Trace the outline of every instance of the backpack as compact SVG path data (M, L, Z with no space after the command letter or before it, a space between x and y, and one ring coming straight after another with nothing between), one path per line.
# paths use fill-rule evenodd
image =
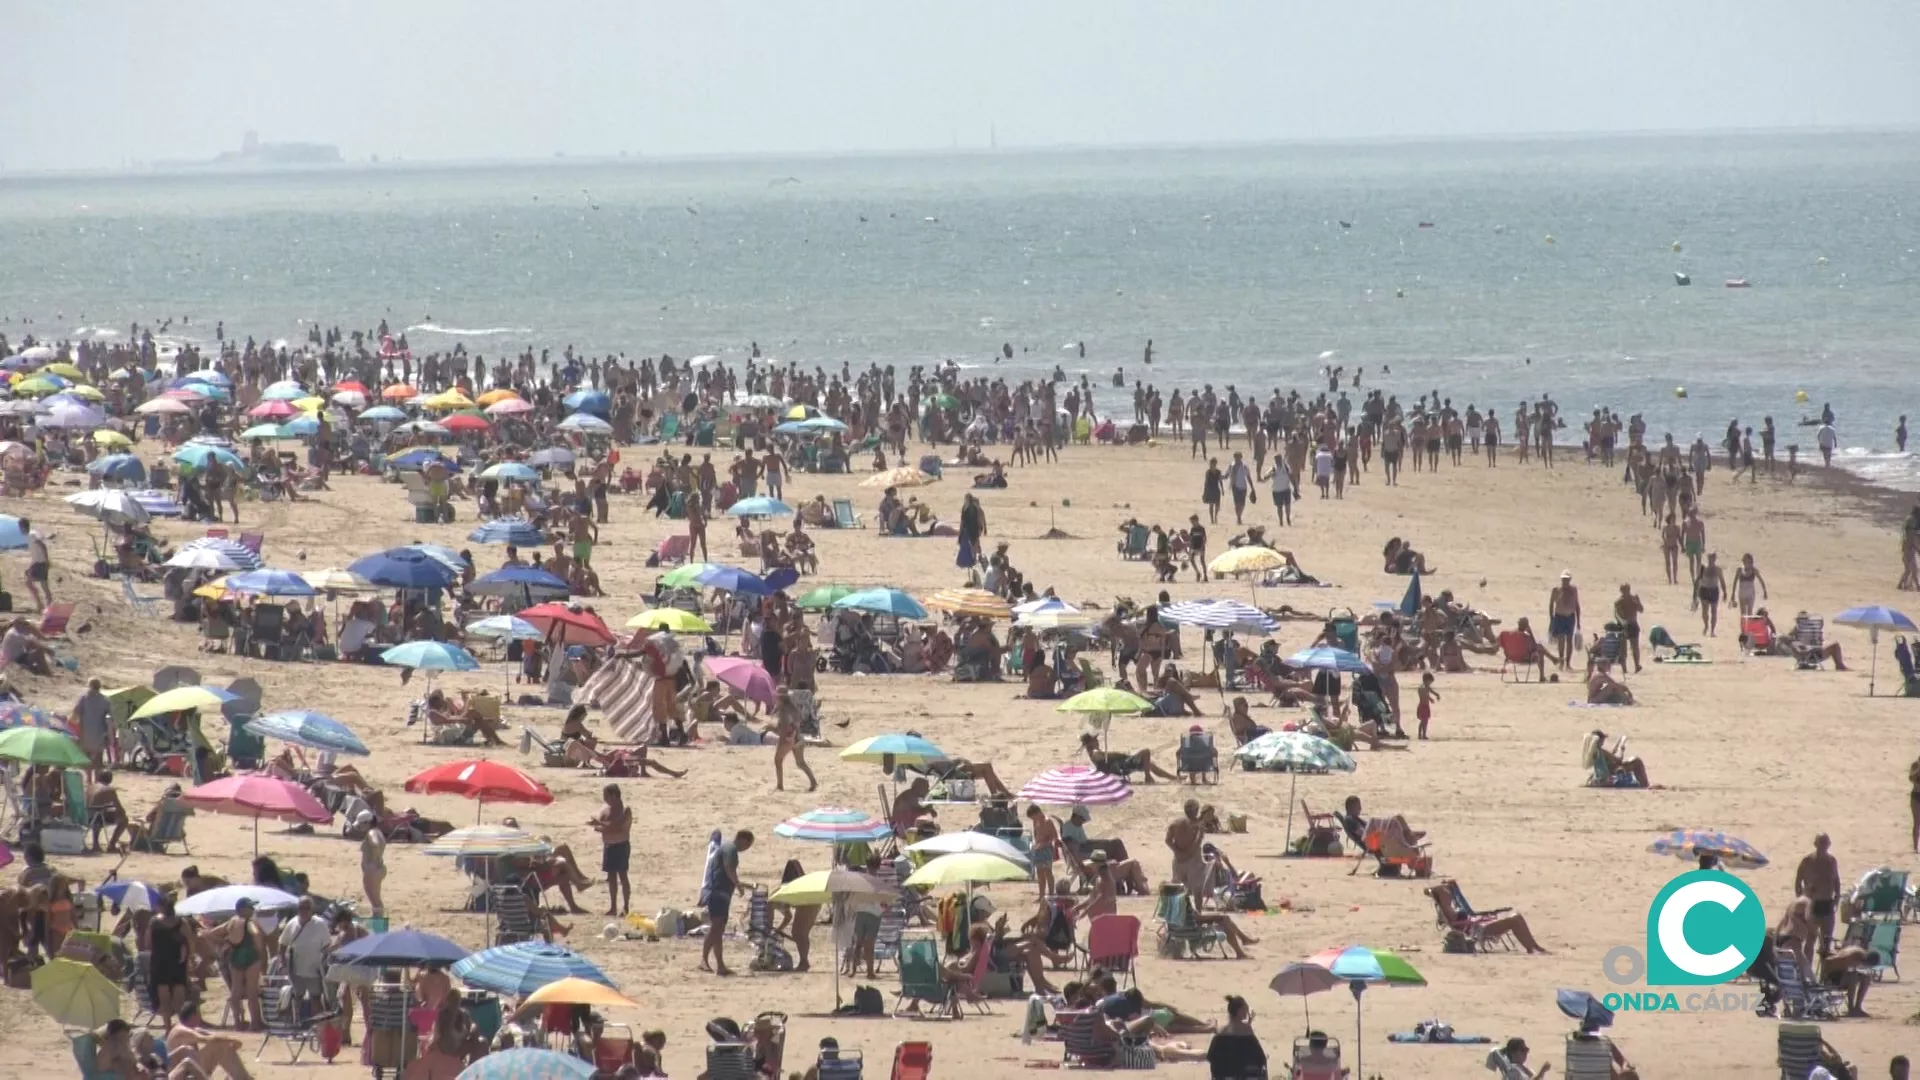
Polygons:
M853 1015L868 1016L881 1016L885 1014L885 1005L880 991L872 986L859 986L854 990L852 1009Z

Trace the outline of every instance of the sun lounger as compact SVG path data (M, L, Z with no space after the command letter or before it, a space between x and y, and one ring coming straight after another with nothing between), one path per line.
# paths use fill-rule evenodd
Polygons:
M1429 888L1427 892L1434 905L1437 923L1443 931L1459 933L1476 952L1489 951L1495 944L1510 950L1515 943L1510 933L1490 934L1488 928L1493 921L1513 910L1506 907L1477 912L1467 900L1456 881L1447 881L1442 885Z
M896 1048L890 1080L929 1080L933 1049L929 1042L920 1041L900 1043Z
M157 596L149 596L141 594L135 589L132 577L128 575L121 575L123 597L137 616L154 617L164 613L164 598Z
M1648 644L1653 659L1658 662L1699 663L1707 662L1699 650L1699 643L1678 643L1663 626L1655 625L1648 631Z

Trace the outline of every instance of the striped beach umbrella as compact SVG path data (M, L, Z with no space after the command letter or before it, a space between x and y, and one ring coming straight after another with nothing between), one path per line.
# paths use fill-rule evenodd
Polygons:
M1357 653L1342 649L1325 646L1304 649L1287 658L1285 664L1295 668L1325 670L1357 675L1368 674L1369 669Z
M552 853L552 844L520 829L494 825L477 825L454 830L443 835L421 849L424 854L441 857L491 858L517 856L542 856Z
M1045 805L1063 806L1078 805L1114 805L1129 799L1133 793L1131 787L1121 778L1097 771L1089 765L1077 764L1048 769L1031 780L1018 792L1018 798Z
M1757 869L1768 865L1768 858L1746 841L1723 832L1703 829L1677 829L1654 840L1647 850L1653 853L1691 861L1705 854L1716 855L1724 869Z
M858 762L885 764L888 760L898 765L916 766L947 759L947 754L932 742L914 733L896 734L889 733L860 740L840 752L839 757L843 760Z
M523 997L545 986L566 978L584 979L617 989L609 977L588 959L569 949L539 941L531 941L496 947L472 954L454 965L450 972L466 985L513 997Z
M993 619L1011 619L1013 615L1010 605L1001 597L981 589L973 588L960 588L939 591L926 599L925 606L931 609L944 611L954 615L979 617Z
M69 730L67 725L62 719L46 710L18 702L0 703L0 730L25 727L64 732Z
M518 1047L487 1054L458 1074L455 1080L589 1080L596 1072L595 1063L570 1055L550 1050L527 1047Z
M1163 618L1178 624L1195 626L1202 629L1223 630L1241 633L1270 634L1278 629L1278 622L1257 608L1242 601L1224 600L1182 601L1166 605L1159 610Z
M797 840L836 843L874 842L893 835L890 825L864 812L848 808L828 806L809 811L788 819L775 826L775 835Z

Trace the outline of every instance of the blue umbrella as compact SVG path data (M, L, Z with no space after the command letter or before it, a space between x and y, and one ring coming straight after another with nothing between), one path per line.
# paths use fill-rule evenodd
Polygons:
M409 929L370 935L341 947L332 954L332 962L365 967L398 967L419 966L431 963L455 964L471 955L471 950L439 936Z
M29 727L66 732L70 732L68 726L57 716L45 710L18 702L0 702L0 730L22 727Z
M831 417L823 416L816 416L798 422L800 427L805 431L815 433L844 433L849 430L845 423Z
M1325 670L1357 675L1369 673L1369 669L1357 654L1343 649L1321 646L1300 651L1287 658L1286 662L1290 667Z
M184 515L184 509L167 493L152 489L129 491L128 496L145 509L151 517L178 517Z
M541 630L525 620L509 615L498 615L478 620L466 625L465 630L468 634L489 639L529 641L543 641L546 637Z
M455 1080L589 1080L597 1072L594 1062L554 1051L529 1047L517 1047L488 1054L459 1073Z
M28 538L20 523L21 519L10 515L0 515L0 550L20 550L28 547Z
M775 517L794 514L793 508L780 499L764 496L741 499L733 503L723 512L728 515L739 517Z
M349 570L380 587L415 589L444 588L451 586L459 577L458 573L445 563L424 551L405 547L391 549L364 557L349 565Z
M194 373L190 378L195 381L200 381L223 387L231 387L231 378L224 373L216 369L209 369Z
M162 896L158 889L144 882L133 880L117 880L100 885L95 891L98 896L109 902L116 911L120 909L158 911Z
M802 436L814 433L806 428L798 421L787 421L775 426L772 430L774 434Z
M1911 632L1920 629L1909 617L1898 611L1884 606L1875 605L1852 608L1841 613L1833 619L1837 624L1868 629L1873 650L1870 671L1869 696L1873 695L1877 678L1877 648L1880 629Z
M381 655L381 660L390 665L429 671L471 671L480 669L478 661L463 648L436 641L415 641L401 644L385 650Z
M539 479L539 473L527 464L509 461L498 463L487 468L478 475L482 479L493 479L518 482L533 482Z
M217 459L230 468L245 470L245 463L235 454L226 448L207 444L199 444L189 443L173 454L173 461L197 469L205 468L210 460Z
M202 396L222 401L231 400L231 394L227 387L208 382L199 375L180 381L175 388L190 390Z
M544 534L527 520L518 518L504 518L483 522L468 536L471 542L486 544L507 544L531 547L537 547L544 542Z
M271 569L258 569L235 574L224 579L223 584L230 591L277 597L305 597L317 595L316 589L303 578L294 572Z
M755 595L769 595L777 590L761 577L741 568L721 565L715 565L695 577L704 586L725 591Z
M439 464L450 472L460 472L460 467L458 462L433 450L425 448L417 448L387 459L387 467L402 471L423 471L432 464Z
M301 437L317 434L319 429L319 421L317 417L311 414L303 414L288 421L280 427L282 432L287 435Z
M928 611L911 596L897 589L887 588L876 588L851 594L835 602L834 607L882 613L909 619L924 619L928 617Z
M583 389L566 396L562 402L565 407L575 412L583 412L598 415L604 418L610 410L611 400L609 395L603 391L587 389Z
M368 409L358 414L357 419L364 421L391 422L399 422L407 420L407 414L400 409L387 405L380 405Z
M267 387L262 394L264 400L273 400L292 401L310 396L307 390L295 381L283 380Z
M1399 605L1399 612L1410 619L1418 615L1422 596L1420 573L1416 570L1412 575L1408 586Z
M612 432L612 425L605 420L586 412L577 412L570 415L557 425L558 429L593 434L603 434Z
M568 949L537 940L492 948L473 954L453 966L452 974L466 985L513 997L523 997L562 978L578 978L616 988L606 974L588 959Z
M414 550L424 553L448 566L458 574L465 570L468 564L467 559L459 552L449 547L427 543L416 543L405 546L407 550Z
M317 751L366 756L371 752L356 734L340 721L320 713L307 710L290 710L271 713L247 720L247 731L262 738L271 738Z
M570 593L569 583L547 571L531 566L507 566L478 578L466 589L471 595L498 597L526 597L530 604L537 600L566 598Z
M1610 1026L1615 1018L1613 1011L1607 1008L1589 992L1569 989L1557 989L1556 994L1556 1004L1562 1013L1579 1022L1583 1030L1594 1031Z

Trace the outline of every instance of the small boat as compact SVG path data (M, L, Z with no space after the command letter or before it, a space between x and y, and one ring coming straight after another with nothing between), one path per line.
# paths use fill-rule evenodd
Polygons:
M1430 221L1422 221L1418 223L1417 227L1421 229L1431 229L1435 227L1434 223Z
M1691 279L1689 275L1681 272L1674 272L1675 284L1678 286L1687 286L1691 285Z
M1736 289L1743 289L1751 287L1748 279L1742 278L1736 278L1734 279L1728 279L1725 283L1725 288Z

